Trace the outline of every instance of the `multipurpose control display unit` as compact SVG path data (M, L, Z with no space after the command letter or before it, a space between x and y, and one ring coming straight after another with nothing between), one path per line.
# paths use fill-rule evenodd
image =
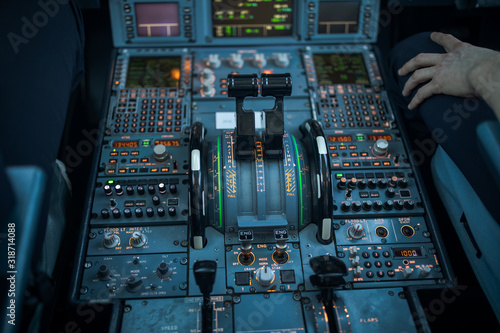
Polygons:
M74 277L72 301L84 307L95 302L113 303L109 326L122 332L152 331L173 332L402 332L414 332L427 325L415 291L449 284L453 277L418 173L390 103L372 44L377 38L379 0L311 1L288 0L210 1L109 0L114 42L117 49L99 155L94 165L91 196L84 221L85 231Z

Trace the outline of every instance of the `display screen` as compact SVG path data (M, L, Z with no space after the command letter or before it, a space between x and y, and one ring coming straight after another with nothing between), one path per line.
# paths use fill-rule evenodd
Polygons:
M154 145L161 145L159 144L166 146L180 146L180 140L155 140Z
M112 147L117 148L137 147L138 147L138 141L113 141L112 146Z
M318 34L345 34L356 33L358 32L359 18L360 0L356 1L322 1L319 3L318 20Z
M334 53L332 54L314 54L313 59L316 71L317 80L319 85L344 84L370 84L368 75L362 54L340 53Z
M331 142L348 142L352 141L352 140L351 136L328 136L328 141Z
M383 139L387 141L392 141L392 136L390 135L385 134L383 135L368 135L368 140L372 141L376 141L380 139Z
M135 7L137 30L137 35L143 37L162 37L179 36L180 34L179 17L179 7L177 3L136 3Z
M288 36L292 35L292 16L293 0L253 0L249 1L229 0L212 0L212 13L213 37L267 37Z
M402 258L415 257L423 257L422 252L420 248L400 248L398 249L393 249L395 258L396 257Z
M160 58L138 57L132 57L129 61L126 84L126 88L138 88L142 87L146 88L161 87L178 87L180 77L181 57L164 57Z

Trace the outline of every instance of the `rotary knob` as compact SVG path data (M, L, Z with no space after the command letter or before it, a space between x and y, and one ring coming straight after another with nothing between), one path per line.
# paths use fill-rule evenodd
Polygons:
M112 188L109 184L105 184L103 188L105 195L109 196L112 195Z
M242 55L238 53L234 54L232 54L230 59L229 62L232 67L237 68L242 68L244 63L244 60L242 59Z
M126 187L126 191L128 195L132 195L134 194L134 190L133 186L130 186L130 185Z
M387 153L389 146L389 144L387 140L383 139L378 139L373 146L373 153L378 156L383 156Z
M141 288L142 284L142 279L136 277L132 275L127 279L127 283L126 287L127 291L131 292L135 292L139 290Z
M98 275L99 280L104 281L109 280L111 277L110 270L108 265L103 265L99 266L97 275Z
M171 184L170 186L169 184L169 190L171 194L176 194L177 192L177 186L175 184Z
M404 188L408 187L408 180L407 178L403 178L399 180L398 183L399 187Z
M176 208L174 207L169 207L168 210L169 215L172 217L174 217L176 214Z
M382 209L383 205L382 201L378 200L376 200L373 204L373 209L377 211L380 211Z
M368 211L372 210L373 204L371 200L368 200L364 202L362 206L363 210Z
M121 216L121 211L117 208L116 208L112 210L113 217L116 218L120 218Z
M343 202L341 206L341 210L345 212L349 212L351 209L351 202L349 201L345 201L347 202Z
M377 187L377 183L376 180L370 179L368 182L368 187L371 189L375 189Z
M255 275L255 277L257 281L261 286L265 287L269 286L273 283L275 278L275 274L273 270L266 265L267 266L263 266L256 270Z
M105 248L111 249L115 247L119 244L120 240L118 236L112 232L106 232L103 239L102 244Z
M342 177L337 184L337 188L341 190L345 189L346 187L347 181L345 177Z
M160 217L163 217L165 214L165 209L162 207L158 207L157 212Z
M158 195L154 195L152 198L153 204L155 205L159 205L161 201Z
M139 195L143 195L145 192L144 186L140 185L137 187L137 191Z
M168 158L168 152L165 145L159 144L160 145L156 145L153 150L155 160L159 162L163 162L167 160Z
M123 211L124 214L126 218L130 218L132 216L132 212L130 208L125 208Z
M153 185L149 185L148 188L148 193L152 195L155 194L155 186Z
M364 233L364 229L362 224L361 223L357 223L348 228L348 234L351 238L356 239L360 239L363 237Z
M107 219L110 217L110 213L108 209L103 209L102 208L101 213L102 218Z
M354 202L353 202L352 206L352 210L358 212L361 210L362 206L361 202L357 201L356 201Z
M284 68L289 66L290 61L287 53L279 53L275 55L274 62L277 67L279 67Z
M208 85L212 84L215 80L215 76L213 71L211 69L207 68L206 68L202 70L202 72L203 84Z
M265 57L263 53L256 53L254 56L253 61L253 65L258 68L262 68L266 66L267 64L266 58Z
M394 188L390 187L385 191L386 196L389 198L394 198L395 194L395 192Z
M159 277L163 279L165 279L171 276L172 274L172 269L170 265L164 262L161 262L156 269Z
M404 207L404 201L402 200L396 200L394 204L394 208L398 210L402 210Z
M357 184L358 188L360 189L364 189L366 188L368 183L367 182L365 179L363 179L357 182Z
M202 88L203 94L207 96L210 96L214 94L215 93L215 89L214 88L211 84L207 83L203 83Z
M352 189L355 189L356 188L357 180L356 178L351 178L348 182L347 186Z
M162 194L166 193L166 189L167 191L165 183L161 182L158 185L159 192Z
M121 185L117 184L116 186L115 184L115 192L117 195L121 195L125 192L123 192L123 187Z
M208 60L208 66L214 69L219 68L221 64L221 60L219 59L219 55L217 54L210 54Z
M396 187L398 184L398 178L395 176L394 176L390 178L388 183L390 187Z
M133 247L138 248L139 248L143 246L147 243L147 238L145 234L139 231L134 231L132 234L130 241L130 243Z

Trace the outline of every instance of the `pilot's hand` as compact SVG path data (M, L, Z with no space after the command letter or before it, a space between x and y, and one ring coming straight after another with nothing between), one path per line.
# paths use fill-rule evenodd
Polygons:
M442 54L422 53L411 59L399 69L398 74L404 76L413 73L404 86L402 94L408 97L414 89L421 83L428 82L419 89L407 107L411 110L418 106L426 99L436 94L444 94L462 97L480 97L481 93L478 84L476 68L485 66L479 66L494 59L498 59L499 53L488 49L477 47L459 40L451 35L435 32L431 33L431 40L444 47L447 53Z

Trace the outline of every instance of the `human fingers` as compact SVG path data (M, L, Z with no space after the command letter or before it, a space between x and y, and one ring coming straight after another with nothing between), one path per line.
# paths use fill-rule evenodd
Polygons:
M421 83L428 81L432 79L436 72L436 69L434 65L433 67L429 67L416 70L406 82L402 92L403 96L408 96L412 93L410 92Z
M398 75L403 76L407 75L412 72L419 68L433 66L437 64L443 60L444 54L422 53L411 59L402 66L398 71Z
M458 39L455 37L449 34L445 34L438 32L432 32L430 36L431 40L445 48L446 52L450 52L460 46L463 42Z
M419 105L426 99L437 93L434 86L431 80L431 82L425 85L419 89L413 98L410 102L408 106L408 110L412 110L415 108Z

